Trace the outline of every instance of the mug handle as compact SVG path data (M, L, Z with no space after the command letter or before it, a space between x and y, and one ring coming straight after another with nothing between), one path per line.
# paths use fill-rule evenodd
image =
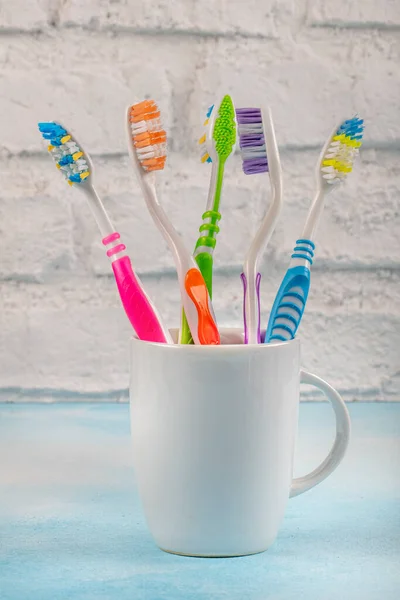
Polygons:
M330 385L322 379L306 371L301 370L300 375L300 383L311 384L323 392L331 404L335 413L336 421L336 436L332 447L328 455L322 463L308 475L294 479L291 486L290 497L294 497L310 489L318 484L330 475L335 470L342 460L345 454L350 438L350 420L348 411L343 400L337 391Z

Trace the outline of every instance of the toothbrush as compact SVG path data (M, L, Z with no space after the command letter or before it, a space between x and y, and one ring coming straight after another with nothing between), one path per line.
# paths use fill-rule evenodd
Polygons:
M202 216L203 222L199 229L200 235L196 243L194 253L195 258L205 279L210 294L212 296L213 254L216 244L216 236L219 232L218 221L222 218L219 209L221 198L225 166L227 159L235 152L237 127L234 104L230 95L225 95L218 108L213 108L208 112L207 131L198 142L206 145L206 150L202 157L202 162L211 160L212 168L206 210Z
M217 108L212 107L208 110L205 125L207 129L206 133L200 138L199 143L206 148L201 158L202 162L212 162L212 168L206 210L202 216L202 224L199 229L200 234L195 245L194 257L205 280L210 297L212 298L213 254L216 244L216 237L219 231L218 221L222 218L219 210L221 198L225 165L228 158L234 153L236 145L236 135L237 125L234 105L232 99L229 95L225 95ZM192 342L189 328L184 313L182 319L181 338L182 342L187 344Z
M241 108L236 110L238 126L239 142L241 152L243 173L249 175L268 172L272 194L272 198L269 209L264 217L245 257L243 271L241 275L244 291L243 315L244 321L244 344L261 343L260 324L260 289L261 275L258 271L259 260L262 253L270 239L275 227L282 205L282 173L278 147L276 141L272 115L270 109L251 108Z
M173 254L177 271L183 307L186 314L193 339L196 344L210 345L219 345L220 339L210 298L205 281L193 257L187 250L181 238L173 226L159 202L157 198L155 172L164 168L166 157L166 134L161 125L159 108L153 100L146 100L137 104L128 107L126 117L127 135L129 152L149 211L154 221L166 240Z
M126 248L120 239L120 234L116 232L93 185L93 167L89 155L83 151L74 137L61 125L57 122L43 122L38 124L42 137L49 142L48 150L55 161L57 167L65 176L69 185L76 187L85 194L102 236L102 243L107 249L107 255L110 259L121 300L127 315L138 337L144 340L163 343L173 343L168 330L162 323L158 314L144 290L140 281L134 273L129 256L125 252Z
M265 344L274 341L287 341L294 338L298 329L305 307L310 285L310 270L313 260L315 245L313 240L318 222L323 208L325 195L331 191L346 178L347 174L352 171L353 163L359 151L362 141L364 128L363 121L356 116L350 119L346 120L336 127L322 150L317 166L316 175L317 191L300 238L296 242L289 267L279 289L272 308L265 337Z

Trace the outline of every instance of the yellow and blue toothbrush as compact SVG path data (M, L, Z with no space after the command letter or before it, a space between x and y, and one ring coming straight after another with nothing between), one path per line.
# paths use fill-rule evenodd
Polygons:
M317 192L312 204L301 236L296 242L289 267L278 291L272 308L264 341L266 343L277 341L288 341L295 337L303 315L310 285L310 268L313 262L315 246L313 240L318 222L323 208L325 195L341 183L352 170L354 161L358 153L362 142L364 127L363 120L356 116L342 122L332 133L322 151L316 168Z

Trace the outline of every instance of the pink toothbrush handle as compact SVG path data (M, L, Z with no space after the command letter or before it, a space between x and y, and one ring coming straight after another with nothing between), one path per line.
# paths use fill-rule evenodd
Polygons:
M140 339L153 342L168 343L165 333L153 308L132 268L130 258L126 255L112 262L112 266L120 296L126 313L136 333Z

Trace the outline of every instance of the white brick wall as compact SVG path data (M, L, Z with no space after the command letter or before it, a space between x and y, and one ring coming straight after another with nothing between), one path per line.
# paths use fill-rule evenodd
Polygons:
M127 244L136 267L168 323L178 324L179 296L171 257L145 210L126 157L123 122L124 106L134 98L153 97L159 100L170 139L168 167L160 178L162 201L189 245L194 244L208 184L208 169L199 164L196 142L205 110L214 97L229 91L238 105L266 102L273 108L284 167L285 203L283 214L263 261L263 307L270 307L313 193L313 169L319 149L336 119L357 111L366 119L366 140L360 163L342 191L329 197L317 238L317 253L309 302L301 329L304 366L328 378L350 400L400 400L400 245L399 241L400 151L400 3L396 0L349 2L270 0L215 0L206 4L192 0L173 0L148 3L137 0L0 1L0 399L119 399L127 396L129 324L123 314L98 233L83 197L69 189L49 162L35 126L38 120L57 118L68 124L95 158L98 189ZM224 196L222 228L216 254L215 307L220 325L241 325L242 293L239 277L242 258L265 205L262 182L242 175L238 156L228 166Z

